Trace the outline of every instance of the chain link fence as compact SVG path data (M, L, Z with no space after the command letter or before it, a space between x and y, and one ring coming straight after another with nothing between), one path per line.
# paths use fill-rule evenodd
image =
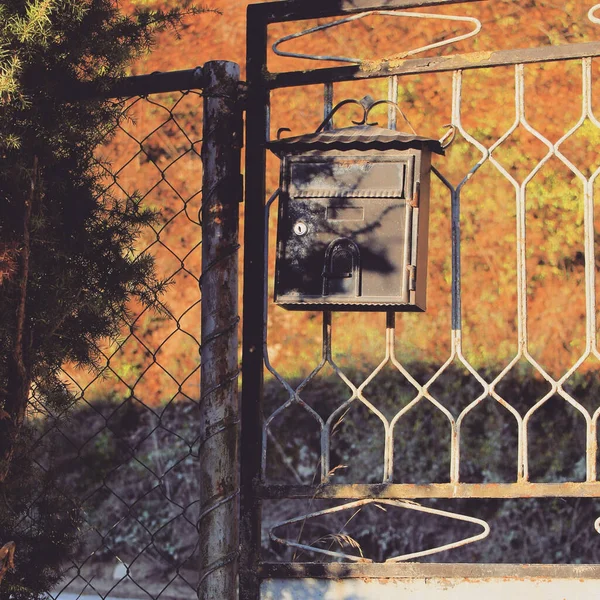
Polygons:
M203 97L198 90L135 96L122 101L122 119L96 154L106 191L118 199L137 197L143 206L157 213L156 223L143 232L134 247L138 256L152 255L158 276L169 284L153 310L131 302L118 339L108 340L98 348L98 369L89 373L69 364L63 367L63 381L75 398L69 412L58 414L33 395L29 418L36 431L36 462L43 471L57 473L53 484L61 495L65 512L75 510L79 524L78 543L64 569L64 578L52 596L67 594L120 597L169 598L194 597L198 581L198 542L197 523L199 512L198 467L200 375L200 289L202 234L199 212L202 204L202 167L201 158ZM36 527L35 514L29 514L30 527Z

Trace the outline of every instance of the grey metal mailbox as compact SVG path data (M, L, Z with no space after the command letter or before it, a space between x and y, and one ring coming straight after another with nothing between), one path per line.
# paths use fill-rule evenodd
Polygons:
M431 153L445 154L440 141L370 125L351 127L292 137L271 142L269 148L281 158L281 175L276 258L275 303L288 309L303 310L372 310L425 311L426 305L428 226Z

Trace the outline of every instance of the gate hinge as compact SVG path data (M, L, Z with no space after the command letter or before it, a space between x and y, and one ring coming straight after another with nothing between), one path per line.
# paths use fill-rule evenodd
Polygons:
M412 208L418 208L419 206L420 192L420 183L421 182L417 181L415 187L414 192L411 199L409 203Z
M416 291L416 266L414 265L409 265L407 266L409 278L408 279L408 290L411 291Z

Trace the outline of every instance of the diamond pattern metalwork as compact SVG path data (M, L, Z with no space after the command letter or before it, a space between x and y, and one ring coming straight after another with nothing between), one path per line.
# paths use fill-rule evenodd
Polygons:
M590 410L569 392L568 381L587 360L600 358L597 344L595 255L594 242L594 185L600 173L600 167L588 170L573 163L562 149L565 143L584 128L600 127L592 108L592 58L581 60L582 76L582 105L579 121L554 143L529 123L526 119L524 65L515 65L515 119L504 134L487 147L472 136L461 123L462 93L462 71L454 71L452 97L452 122L457 134L480 155L456 185L451 183L440 167L432 171L446 189L451 201L452 241L452 308L451 351L447 359L426 382L420 383L411 375L409 366L398 358L395 348L395 314L388 313L385 335L385 357L357 386L332 358L332 313L323 312L323 346L320 364L298 385L294 386L268 362L268 342L265 346L265 367L287 392L289 398L271 414L265 416L263 434L263 474L269 459L272 434L269 429L272 419L296 403L308 412L320 428L321 446L319 497L327 497L327 486L333 484L331 458L333 426L341 418L346 418L350 407L359 402L381 423L385 440L381 484L403 483L395 481L394 439L400 423L421 403L427 403L445 419L451 432L449 439L450 470L447 484L436 484L435 478L426 482L434 497L456 497L458 486L467 483L461 472L461 452L465 442L463 438L465 421L484 402L496 403L516 429L516 463L511 466L516 484L532 485L530 495L535 495L535 484L529 484L530 472L536 458L529 448L532 422L540 410L553 398L558 398L579 414L585 423L585 482L593 483L597 481L598 422L600 407ZM583 189L586 315L586 335L585 350L561 376L552 376L533 355L528 335L527 260L527 195L530 183L552 158L567 167ZM463 331L461 261L461 193L483 165L489 163L513 186L515 207L517 300L517 352L497 375L491 376L472 365L463 352ZM388 368L394 368L415 389L411 400L402 403L390 419L369 400L369 385ZM321 417L303 400L302 391L326 366L330 367L347 388L347 396L340 396L338 405L329 417ZM545 150L519 182L495 154L519 129L539 141ZM479 385L479 393L457 412L434 394L435 384L454 368L465 370ZM548 384L548 389L529 407L516 406L501 390L509 374L524 365ZM282 525L341 510L340 505L276 524L271 531ZM328 555L324 550L300 544L300 540L283 540L271 533L271 537L286 545ZM371 472L360 477L344 484L371 484ZM361 494L347 496L350 485L329 497L361 498ZM345 553L328 553L354 562L358 558ZM270 208L278 192L266 206L265 219L268 224ZM285 489L276 493L285 498ZM269 481L267 476L265 485L269 490Z

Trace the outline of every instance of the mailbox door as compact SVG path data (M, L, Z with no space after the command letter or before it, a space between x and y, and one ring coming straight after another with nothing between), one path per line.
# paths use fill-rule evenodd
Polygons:
M303 154L284 158L282 169L282 192L280 198L275 293L275 302L291 309L381 310L388 306L410 306L411 263L417 257L412 238L419 231L413 227L413 211L420 173L420 151L410 151Z

